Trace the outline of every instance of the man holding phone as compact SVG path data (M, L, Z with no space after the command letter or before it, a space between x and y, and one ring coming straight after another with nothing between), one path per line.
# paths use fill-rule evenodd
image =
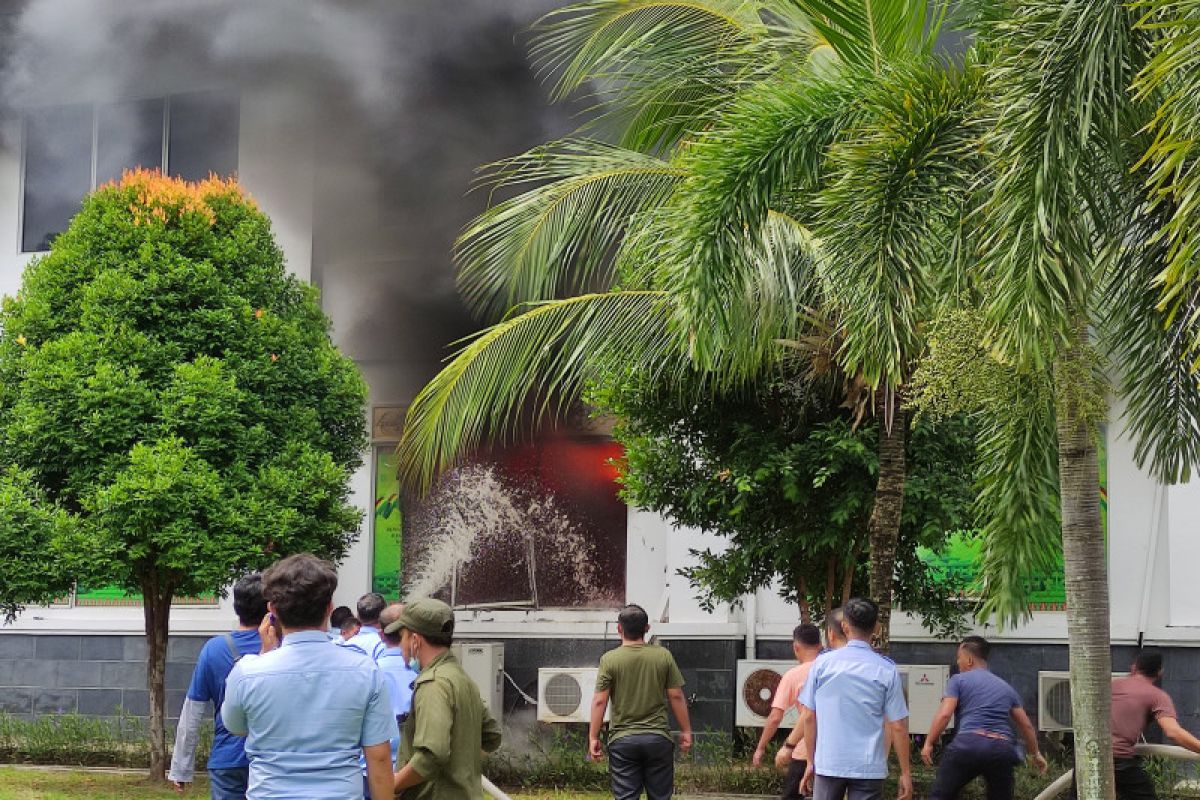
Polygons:
M338 576L332 565L308 553L285 558L263 572L263 592L270 613L262 625L263 654L242 658L229 675L221 718L226 728L235 735L246 736L245 751L250 761L248 800L272 798L362 797L363 785L358 760L360 751L365 754L368 781L373 797L388 797L392 794L391 739L399 734L386 680L374 661L348 649L331 646L326 633Z

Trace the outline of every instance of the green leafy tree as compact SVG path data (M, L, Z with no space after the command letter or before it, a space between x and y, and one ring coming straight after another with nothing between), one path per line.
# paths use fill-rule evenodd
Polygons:
M868 576L864 559L878 468L877 426L854 426L849 411L830 400L830 393L801 380L780 378L762 386L717 393L678 392L629 376L590 396L598 407L619 419L613 435L626 447L620 471L624 497L634 505L662 513L676 523L716 533L728 540L728 548L696 552L699 564L683 571L709 608L717 601L737 603L746 594L778 582L781 596L798 605L802 622L810 621L867 588ZM896 598L902 606L921 614L927 628L951 636L963 626L965 609L957 600L963 587L948 584L919 560L917 547L942 548L948 532L969 526L974 495L972 468L973 436L961 421L947 421L940 425L918 424L910 439L906 506L897 556L905 568L897 571Z
M13 523L28 557L0 560L2 598L10 609L63 593L70 580L93 586L115 585L142 598L148 647L152 778L162 780L165 772L164 673L172 598L217 593L245 571L264 567L281 555L304 551L339 560L356 535L360 514L348 501L348 482L365 449L365 386L352 362L335 350L313 289L287 274L267 218L233 183L215 179L194 183L136 171L96 191L46 255L28 266L18 295L4 302L0 343L0 459L16 467L0 485L0 516ZM47 572L24 572L45 559Z

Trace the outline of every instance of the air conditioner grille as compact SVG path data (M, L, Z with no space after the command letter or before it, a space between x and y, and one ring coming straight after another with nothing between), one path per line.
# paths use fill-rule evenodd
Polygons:
M552 713L558 716L571 716L579 710L583 698L581 688L578 680L574 675L559 673L550 677L544 686L543 697L546 708Z
M1067 679L1053 683L1047 690L1044 700L1045 713L1056 723L1068 728L1073 727L1073 719L1070 684Z
M770 714L773 696L781 680L779 673L769 669L759 669L747 676L743 686L743 700L748 708L761 717L766 717Z

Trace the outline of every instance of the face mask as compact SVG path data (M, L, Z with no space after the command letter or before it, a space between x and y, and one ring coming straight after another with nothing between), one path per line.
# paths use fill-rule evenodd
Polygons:
M414 644L410 649L410 657L408 663L409 669L415 673L419 673L421 668L417 655L417 649Z

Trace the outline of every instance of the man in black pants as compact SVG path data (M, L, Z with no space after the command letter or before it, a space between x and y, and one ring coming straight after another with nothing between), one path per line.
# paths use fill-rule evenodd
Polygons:
M954 714L958 714L958 729L953 741L944 751L929 800L954 800L968 783L980 775L986 782L988 800L1012 800L1014 789L1014 768L1020 761L1013 730L1014 725L1025 743L1029 757L1041 775L1046 773L1047 763L1039 751L1036 733L1015 691L1002 679L990 672L987 661L991 645L981 636L967 636L960 645L957 654L958 673L951 677L921 753L924 762L931 766L934 745Z
M674 745L668 725L667 712L668 702L680 728L680 751L685 754L691 749L692 737L686 701L682 690L683 678L671 653L662 647L647 645L644 638L649 628L647 613L640 606L629 605L619 613L617 629L622 645L601 657L592 706L589 733L589 754L596 761L604 757L600 733L606 709L611 701L612 706L608 737L611 787L616 800L636 800L645 789L648 800L667 800L673 795Z

